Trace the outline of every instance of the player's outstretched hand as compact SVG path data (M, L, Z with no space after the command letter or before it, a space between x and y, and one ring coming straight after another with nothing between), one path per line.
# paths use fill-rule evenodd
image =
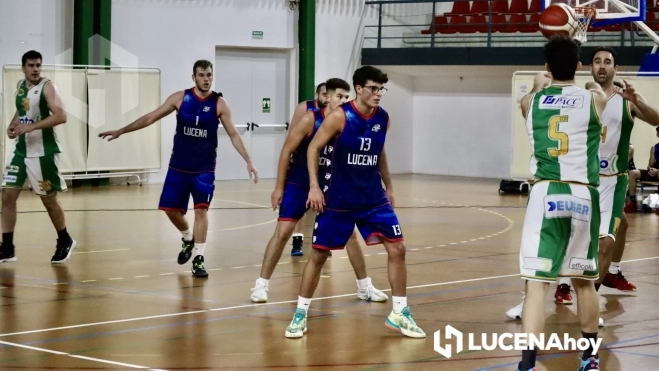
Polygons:
M15 130L18 125L16 124L10 124L8 128L7 129L7 134L10 139L15 139L17 136L15 132Z
M271 203L274 211L280 206L283 196L283 189L276 187L271 195Z
M250 179L252 179L254 180L254 184L257 184L258 182L258 173L256 169L250 161L247 166L247 170L250 177Z
M534 87L537 87L543 89L551 84L552 75L548 72L539 72L534 78Z
M615 92L620 95L625 99L634 104L636 104L638 99L638 97L634 87L625 80L623 80L625 87L624 91L618 90L617 88Z
M325 204L324 197L322 191L317 187L312 187L309 192L308 199L306 203L307 207L321 213L323 212L323 207Z
M120 137L122 134L121 130L116 130L112 131L108 131L104 132L98 134L98 137L104 139L107 137L111 137L107 140L110 141L111 141Z

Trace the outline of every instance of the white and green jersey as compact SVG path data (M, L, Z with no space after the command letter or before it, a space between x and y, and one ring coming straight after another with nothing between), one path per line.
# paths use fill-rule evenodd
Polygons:
M619 95L614 93L609 99L600 119L602 126L601 140L599 156L600 156L600 174L609 175L613 175L626 172L628 168L629 159L628 161L630 138L634 123L629 102Z
M50 112L45 98L43 92L45 86L50 80L43 77L37 85L27 88L26 80L22 80L18 83L16 95L16 107L21 124L33 124L50 116ZM40 157L61 152L61 148L53 128L47 128L49 129L35 130L18 137L14 154L23 157Z
M532 95L530 102L526 125L532 149L531 171L536 180L550 180L581 183L595 186L599 185L599 150L601 127L598 117L593 96L591 92L573 85L552 85Z

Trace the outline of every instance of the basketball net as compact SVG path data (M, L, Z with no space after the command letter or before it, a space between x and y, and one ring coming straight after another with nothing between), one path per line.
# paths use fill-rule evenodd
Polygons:
M574 33L573 38L583 43L587 41L587 31L592 19L596 18L597 12L596 8L589 6L583 7L575 7L574 10L577 15L578 20L577 24L577 28Z

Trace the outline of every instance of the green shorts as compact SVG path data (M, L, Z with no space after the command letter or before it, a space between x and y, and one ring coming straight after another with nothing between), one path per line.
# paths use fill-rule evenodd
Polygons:
M59 153L38 157L23 157L14 155L10 163L5 169L2 185L2 188L23 188L24 184L28 180L33 191L40 196L46 196L51 195L56 192L62 192L67 190L67 185L60 172L58 167L59 159Z
M531 191L523 225L520 255L520 271L523 279L549 282L554 281L560 276L593 280L598 279L598 235L600 224L599 195L597 188L584 185L549 181L543 181L535 184Z
M610 176L600 176L600 184L598 188L600 195L600 203L601 221L599 233L601 237L609 236L614 239L621 221L626 199L626 193L628 185L628 175L626 173Z

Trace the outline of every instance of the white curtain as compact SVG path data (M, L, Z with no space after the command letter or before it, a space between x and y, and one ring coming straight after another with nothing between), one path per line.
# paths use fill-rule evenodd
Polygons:
M51 67L42 67L42 76L50 79L58 89L67 113L67 123L55 127L55 131L63 151L60 157L60 168L62 172L86 171L86 133L87 111L86 103L87 97L85 70L62 69ZM15 106L15 94L18 81L24 78L24 74L19 66L9 66L4 69L3 83L4 87L4 120L3 133L6 145L4 151L5 161L11 161L16 141L6 137L6 129L16 111Z
M118 129L129 124L144 115L156 109L160 104L160 72L138 71L101 71L95 70L88 72L89 119L89 146L87 164L89 171L104 170L124 170L155 169L161 167L161 145L160 125L159 121L144 129L126 134L116 140L109 142L98 137L100 132Z

